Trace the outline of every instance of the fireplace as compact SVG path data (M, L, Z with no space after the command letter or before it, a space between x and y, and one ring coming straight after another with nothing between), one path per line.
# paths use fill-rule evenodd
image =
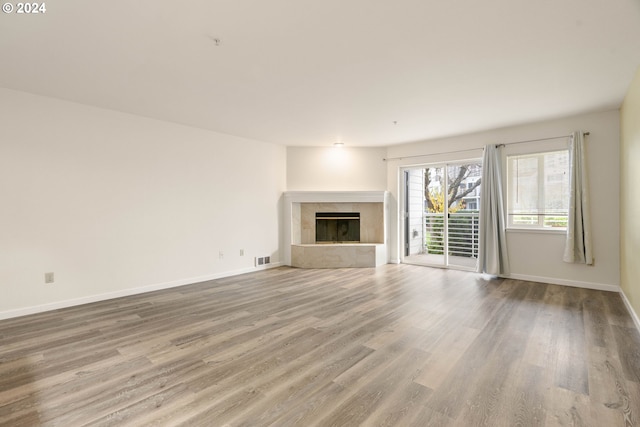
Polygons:
M284 192L284 264L300 268L348 268L352 267L363 268L376 267L388 263L386 231L389 227L387 214L389 210L388 193L384 191L322 192L300 192ZM347 231L345 237L339 237L338 228L338 219L343 230L346 226Z
M360 242L360 212L317 212L315 217L316 221L316 243L331 243Z

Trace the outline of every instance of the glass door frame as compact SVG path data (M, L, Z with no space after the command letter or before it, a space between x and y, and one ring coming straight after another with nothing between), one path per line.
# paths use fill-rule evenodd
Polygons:
M402 181L400 187L402 190L399 216L401 224L400 236L402 236L400 255L400 262L402 263L423 265L431 267L472 271L477 269L456 264L450 264L449 245L449 222L450 218L449 211L448 195L449 179L449 167L467 164L479 164L482 168L482 158L473 158L471 159L465 159L436 162L429 162L413 165L400 167L400 177ZM410 186L408 180L408 172L413 170L426 169L429 168L443 168L443 198L443 259L442 263L429 263L431 262L418 263L407 262L405 258L409 256L409 238L410 234L409 225L409 211L410 207L409 196ZM422 235L422 245L426 247L426 235ZM423 209L423 224L425 223L424 208Z

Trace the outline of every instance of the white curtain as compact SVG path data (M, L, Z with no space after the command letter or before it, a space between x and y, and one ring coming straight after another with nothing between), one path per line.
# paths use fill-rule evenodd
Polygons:
M495 275L509 275L509 266L506 241L506 232L505 213L503 203L502 178L502 146L486 145L484 151L481 198L480 197L480 209L479 264L478 268L480 272Z
M574 263L593 264L589 208L588 185L585 156L583 133L581 131L573 133L569 151L570 155L570 200L566 242L563 260L569 263Z

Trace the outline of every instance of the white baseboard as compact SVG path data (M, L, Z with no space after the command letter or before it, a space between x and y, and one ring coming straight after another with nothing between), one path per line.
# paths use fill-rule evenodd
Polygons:
M570 280L553 278L537 276L517 274L512 274L507 276L500 276L508 279L512 279L529 281L552 284L567 286L590 289L614 292L620 292L619 286L610 284L605 284Z
M278 262L258 267L252 267L202 276L149 285L89 296L28 307L0 312L0 320L18 317L75 306L139 294L202 282L254 272L278 267L282 264Z
M629 313L634 321L636 327L640 332L640 319L635 311L631 305L626 295L622 289L620 289L620 294L625 305Z

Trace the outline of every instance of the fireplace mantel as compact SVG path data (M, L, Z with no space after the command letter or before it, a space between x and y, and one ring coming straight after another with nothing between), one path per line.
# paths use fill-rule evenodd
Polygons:
M284 193L284 263L291 266L321 268L376 266L387 262L388 208L388 193L384 191L355 191L333 192L297 191ZM361 226L361 243L355 244L338 243L332 244L316 244L311 235L315 236L315 221L310 220L311 216L315 217L315 212L325 212L329 211L362 211Z
M314 202L322 203L343 202L380 202L385 203L388 196L388 191L343 191L339 192L319 191L293 191L284 193L285 203L287 200L291 203Z

